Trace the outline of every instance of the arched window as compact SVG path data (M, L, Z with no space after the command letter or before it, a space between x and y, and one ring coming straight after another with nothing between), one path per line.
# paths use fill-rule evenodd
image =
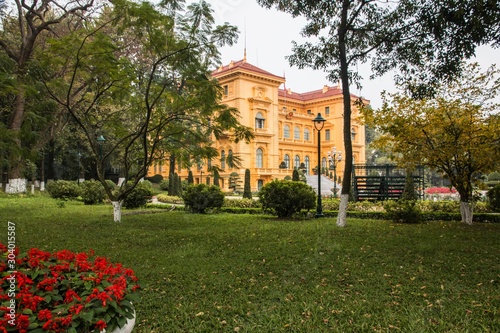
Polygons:
M225 169L226 163L226 155L224 150L222 150L221 153L221 169Z
M288 125L284 125L284 138L290 138L290 127Z
M300 140L300 130L298 126L297 125L294 129L294 139L296 140Z
M284 160L286 167L286 169L290 169L290 157L287 153L286 155L285 153Z
M256 115L255 120L255 128L258 129L263 129L264 127L265 118L263 116L259 111Z
M259 168L263 168L263 150L259 148L256 151L256 167Z
M307 155L305 158L305 160L306 174L310 174L310 159Z
M310 139L310 133L309 129L306 128L304 131L304 140L309 141Z
M234 165L233 154L232 150L230 150L232 149L228 150L228 155L227 160L229 169L232 169Z
M294 159L294 167L295 169L299 169L300 165L300 158L297 154Z

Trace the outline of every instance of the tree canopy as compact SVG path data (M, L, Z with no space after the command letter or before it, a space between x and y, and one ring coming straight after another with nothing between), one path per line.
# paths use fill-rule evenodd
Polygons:
M475 181L482 174L494 170L500 159L500 120L499 116L500 106L494 99L500 88L499 71L493 66L481 74L478 64L471 64L462 70L464 74L452 83L441 86L434 98L414 99L400 93L383 95L384 106L379 110L373 110L368 108L364 110L366 121L384 134L373 142L376 147L390 152L392 156L400 165L410 169L420 164L425 165L447 176L460 195L462 206L462 220L466 223L472 223L473 186Z
M352 168L352 144L350 135L352 107L350 88L351 83L359 85L361 77L357 70L357 64L371 62L373 76L384 74L393 69L398 70L397 82L414 96L422 97L432 95L438 82L453 78L460 70L460 64L464 57L470 57L478 45L493 42L498 44L500 35L500 4L496 1L466 1L402 0L395 2L384 2L373 0L318 1L314 0L258 0L259 4L269 8L274 7L281 11L306 18L307 22L300 33L309 40L301 44L292 41L293 54L288 57L290 64L302 68L306 67L325 71L330 82L337 82L340 78L344 105L343 115L344 147L346 159L337 225L345 226L347 204L350 188Z

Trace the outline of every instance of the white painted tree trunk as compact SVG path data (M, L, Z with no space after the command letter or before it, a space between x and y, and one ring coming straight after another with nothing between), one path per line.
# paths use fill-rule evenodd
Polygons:
M40 183L40 191L45 191L45 183L46 182L42 181Z
M121 222L123 200L119 200L121 201L112 201L114 217L114 222Z
M462 222L466 224L471 225L473 224L473 204L466 202L461 201L460 204L460 209L462 220Z
M336 225L340 227L346 227L347 210L349 195L347 194L341 194L340 198L340 202L337 220Z
M35 192L35 185L33 184L31 184L31 194L34 194Z
M120 187L121 187L124 182L125 182L125 178L124 177L120 177L118 180L117 186Z
M6 193L12 194L21 193L25 193L27 190L27 179L21 178L17 178L15 179L9 179L8 183L6 185Z

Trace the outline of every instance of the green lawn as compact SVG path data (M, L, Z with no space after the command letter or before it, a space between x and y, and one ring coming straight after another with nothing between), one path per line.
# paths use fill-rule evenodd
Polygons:
M112 222L112 206L85 206L77 202L68 202L61 209L55 200L43 197L30 198L0 198L0 215L4 231L0 233L0 241L6 242L8 221L15 222L17 227L17 245L25 252L30 246L52 251L65 248L75 251L94 249L97 255L104 255L135 270L143 286L141 303L137 304L138 319L134 333L203 332L428 332L500 332L500 224L479 224L467 226L455 222L402 225L381 221L348 219L348 227L341 229L335 226L335 220L330 218L288 221L281 221L268 216L242 215L195 215L178 211L149 214L124 215L122 224Z

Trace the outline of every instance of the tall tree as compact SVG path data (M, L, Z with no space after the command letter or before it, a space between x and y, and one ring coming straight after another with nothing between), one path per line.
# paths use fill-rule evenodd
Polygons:
M2 28L0 36L0 48L12 61L14 67L13 74L14 85L13 96L9 117L6 123L6 128L10 133L13 143L8 153L9 165L9 186L7 191L13 193L26 191L25 180L22 175L24 162L22 154L24 137L21 133L23 124L26 120L26 104L27 90L30 83L30 74L29 70L35 50L41 47L42 40L53 34L57 26L64 22L69 26L74 26L79 24L94 6L94 0L73 1L69 2L65 1L47 0L42 1L36 0L14 0L14 6L17 16L2 15Z
M481 73L477 64L472 64L465 69L463 77L451 84L442 86L436 93L436 97L417 100L401 94L384 95L384 104L380 110L368 110L364 118L385 134L373 142L378 148L385 149L389 148L397 162L402 166L411 169L418 164L423 164L447 176L460 195L460 207L463 223L472 224L474 199L473 192L473 185L475 178L494 169L500 159L500 119L498 115L500 103L495 103L494 99L500 90L500 78L495 78L500 72L493 67L489 68L485 73Z
M245 172L244 185L243 198L251 199L252 198L251 187L250 180L251 182L251 177L250 170L246 168Z
M393 69L398 68L401 75L397 78L402 82L415 77L415 73L419 74L417 81L410 82L406 87L416 95L423 95L433 91L433 85L436 81L449 78L459 70L459 64L463 57L472 55L477 45L495 40L498 44L500 32L500 6L498 2L489 0L469 1L401 0L396 3L365 0L318 1L314 0L257 0L258 3L269 8L273 6L294 16L304 16L308 21L301 33L310 40L315 37L315 42L308 41L301 45L293 41L293 54L288 57L290 64L302 68L306 67L327 71L327 78L333 82L341 80L344 106L343 114L344 120L343 128L344 146L346 160L337 225L342 226L346 224L347 205L351 186L352 160L351 124L352 107L350 84L359 84L360 76L357 70L357 64L371 60L374 75L384 74ZM467 9L474 9L470 14Z
M226 25L214 28L210 7L188 6L188 14L176 22L177 16L164 15L147 2L140 3L124 0L115 0L112 8L105 8L101 16L66 38L52 41L52 49L58 60L46 59L56 66L60 73L57 79L47 78L46 85L51 97L64 107L78 125L90 146L97 164L98 177L112 201L115 209L115 221L120 221L122 204L125 197L146 174L148 166L169 147L163 143L183 132L193 135L194 141L186 140L186 136L176 137L187 146L195 146L197 137L212 134L217 136L226 131L233 134L234 140L251 139L251 131L237 122L237 109L226 107L220 104L221 90L217 82L210 78L209 60L215 56L214 45L231 44L236 36L236 28ZM109 163L120 167L124 172L125 181L118 191L113 191L105 181L104 168ZM105 137L104 143L95 138Z

